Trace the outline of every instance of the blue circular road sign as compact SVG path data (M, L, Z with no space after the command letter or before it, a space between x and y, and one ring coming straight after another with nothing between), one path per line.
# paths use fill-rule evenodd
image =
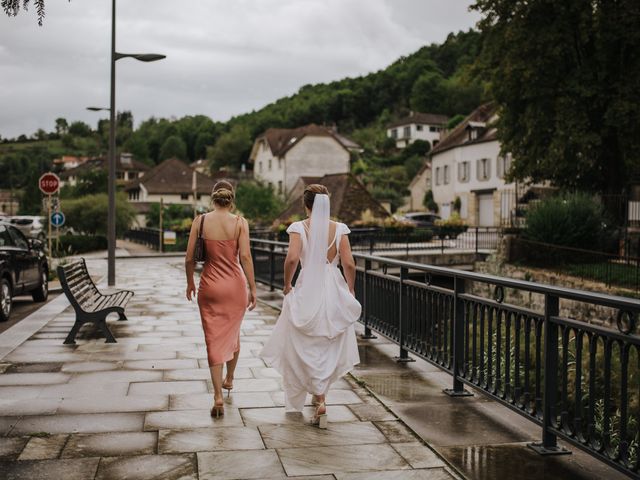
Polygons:
M52 214L50 220L52 225L56 227L58 227L62 226L65 222L65 217L63 213L59 211Z

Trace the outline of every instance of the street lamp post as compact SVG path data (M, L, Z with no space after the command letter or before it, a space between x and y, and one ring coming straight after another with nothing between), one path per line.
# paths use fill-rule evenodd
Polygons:
M115 256L116 234L116 208L115 204L116 180L116 140L115 136L116 132L115 85L115 62L120 59L128 57L134 58L139 61L148 62L160 60L166 58L166 55L154 54L125 54L116 52L116 0L112 0L111 63L110 86L110 117L109 140L108 169L108 209L107 228L108 250L108 286L115 286Z

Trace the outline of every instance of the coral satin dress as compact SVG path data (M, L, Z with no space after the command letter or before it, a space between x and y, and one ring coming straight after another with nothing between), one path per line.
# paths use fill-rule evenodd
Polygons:
M205 239L206 253L206 258L200 279L197 298L204 332L209 366L220 364L229 361L240 348L240 326L246 310L248 297L246 278L239 262L239 247L238 242L239 230L237 222L236 227L236 239L218 240Z

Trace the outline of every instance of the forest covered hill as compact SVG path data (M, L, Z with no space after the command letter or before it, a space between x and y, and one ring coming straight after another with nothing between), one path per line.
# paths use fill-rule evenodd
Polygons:
M179 119L151 118L143 121L135 129L131 112L119 112L117 122L117 142L119 150L133 153L136 158L152 165L174 156L189 162L205 157L209 159L214 170L222 168L239 169L247 160L253 140L259 134L269 127L295 127L310 123L336 125L341 133L350 136L364 147L365 152L353 167L378 198L390 200L394 206L399 204L402 194L413 174L420 168L424 151L398 153L385 141L384 126L389 122L405 115L411 110L445 114L453 118L468 113L484 100L484 85L474 74L473 67L481 47L480 33L472 30L449 35L443 43L425 46L414 53L401 58L382 70L358 77L339 80L333 82L302 86L297 93L280 99L257 110L236 116L225 122L216 122L205 115L186 116ZM31 135L24 134L15 139L3 139L0 145L0 172L0 188L29 189L42 171L52 167L52 159L64 155L98 156L106 154L108 141L108 121L100 120L95 129L82 122L58 118L52 132L40 130Z

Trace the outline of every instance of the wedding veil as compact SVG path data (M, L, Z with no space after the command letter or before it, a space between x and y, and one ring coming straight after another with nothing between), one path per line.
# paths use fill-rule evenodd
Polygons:
M326 329L318 324L322 316L319 311L325 299L325 287L329 229L330 205L329 196L325 194L315 194L310 220L310 227L308 237L308 250L305 257L304 266L304 281L300 287L296 289L295 295L296 305L296 315L294 321L295 326L310 335L317 335Z

